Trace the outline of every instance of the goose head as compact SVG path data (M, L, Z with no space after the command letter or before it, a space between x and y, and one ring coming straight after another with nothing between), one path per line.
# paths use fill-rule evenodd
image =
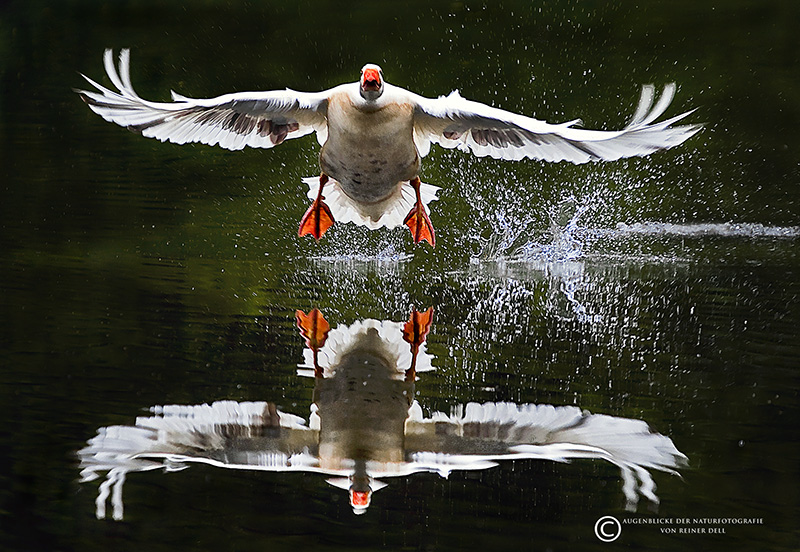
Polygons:
M363 98L368 101L375 101L381 96L384 90L384 82L381 68L377 65L373 64L367 64L361 69L360 86L360 93Z

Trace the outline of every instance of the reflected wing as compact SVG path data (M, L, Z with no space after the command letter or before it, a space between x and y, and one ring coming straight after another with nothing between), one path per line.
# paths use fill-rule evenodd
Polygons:
M100 428L97 435L79 453L82 481L92 481L106 472L96 500L96 514L99 519L106 517L106 502L111 494L113 519L123 519L122 487L127 473L163 468L169 471L185 469L188 463L207 463L226 468L277 471L299 470L317 471L316 447L318 442L318 431L307 428L302 418L278 411L273 403L221 401L210 404L188 406L178 405L151 407L152 416L137 418L134 426L113 426Z
M80 453L83 480L96 479L99 472L115 469L126 471L141 471L161 466L182 468L177 462L206 460L245 464L249 463L275 469L291 466L291 457L315 453L318 440L318 431L307 428L302 418L278 411L273 403L220 401L210 404L188 406L178 405L152 407L153 416L137 418L135 426L113 426L100 428L97 434Z
M576 407L505 403L469 404L448 416L440 412L427 419L422 418L418 405L412 411L406 426L406 448L412 462L423 468L445 475L453 470L482 469L501 459L536 458L563 461L578 458L596 458L611 462L621 469L624 483L623 488L629 507L635 507L639 494L657 503L653 481L647 469L655 469L672 473L686 464L686 458L666 436L653 432L644 421L589 413Z
M97 91L76 90L93 111L105 119L147 136L180 144L195 142L236 150L246 147L271 148L289 138L299 137L314 131L327 135L326 116L328 92L302 93L289 90L279 91L234 93L208 99L191 99L172 92L173 103L151 102L143 99L133 89L130 78L130 54L128 49L121 50L118 71L114 64L112 50L105 50L104 63L107 74L118 91L113 91L82 75ZM317 137L324 143L324 136Z
M512 160L527 158L578 163L601 160L614 160L626 157L646 155L658 150L679 145L700 130L700 125L670 126L693 112L690 111L659 123L653 123L668 107L675 94L675 84L668 84L659 100L654 106L655 88L649 85L644 87L638 107L629 124L621 131L602 131L574 128L578 121L555 125L464 99L455 91L448 96L435 99L418 97L415 113L415 139L422 154L427 153L431 141L445 147L469 150L476 155Z

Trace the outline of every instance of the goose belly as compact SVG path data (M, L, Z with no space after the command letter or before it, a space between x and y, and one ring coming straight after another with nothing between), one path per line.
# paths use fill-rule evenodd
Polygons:
M419 161L416 150L395 152L378 148L364 147L356 151L342 154L334 148L325 148L320 158L322 171L339 182L343 191L353 200L370 203L378 202L393 194L400 182L409 180L418 174Z
M389 107L372 112L365 112L350 108L344 109L334 103L328 110L328 138L320 153L320 163L322 171L339 182L342 189L351 199L361 202L372 203L384 200L395 192L400 182L407 181L418 175L420 159L413 138L413 125L410 110L396 107Z

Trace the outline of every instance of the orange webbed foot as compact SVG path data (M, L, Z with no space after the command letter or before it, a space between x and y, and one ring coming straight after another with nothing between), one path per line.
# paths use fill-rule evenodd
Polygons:
M318 197L308 209L301 220L298 232L299 237L310 234L318 241L334 223L334 219L329 207Z
M325 184L329 181L329 177L323 173L320 177L320 183L316 199L306 212L301 220L297 236L301 237L309 233L318 241L334 223L334 219L329 207L324 202L324 197L322 194Z
M427 213L424 206L418 202L410 211L403 222L409 227L416 245L425 239L432 247L435 247L435 235L433 226Z
M425 240L433 247L435 247L435 236L434 229L421 198L420 190L421 184L419 177L415 177L409 181L415 192L416 200L415 204L404 219L404 223L408 226L412 234L415 245L421 241Z

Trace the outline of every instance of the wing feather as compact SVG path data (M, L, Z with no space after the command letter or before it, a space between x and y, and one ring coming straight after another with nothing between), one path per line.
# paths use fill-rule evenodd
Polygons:
M115 66L112 49L104 52L104 68L116 91L110 89L83 75L94 91L76 90L93 111L110 121L147 136L180 144L194 142L220 146L227 149L238 150L246 147L271 148L287 139L299 137L317 131L319 137L326 133L326 115L328 92L304 93L291 90L235 93L207 99L194 99L172 92L173 103L151 102L140 97L133 88L130 76L130 53L128 49L122 50L119 57L119 68Z
M437 143L446 148L459 148L477 155L512 160L527 158L578 163L646 155L658 150L673 147L685 141L701 129L701 125L670 126L690 114L693 110L659 123L652 123L664 113L674 97L676 85L668 84L654 106L655 88L651 85L644 86L636 111L627 126L618 131L601 131L576 128L580 120L559 124L552 124L499 109L463 98L456 90L448 96L435 99L416 96L415 119L415 138L420 152L427 152L430 142Z

